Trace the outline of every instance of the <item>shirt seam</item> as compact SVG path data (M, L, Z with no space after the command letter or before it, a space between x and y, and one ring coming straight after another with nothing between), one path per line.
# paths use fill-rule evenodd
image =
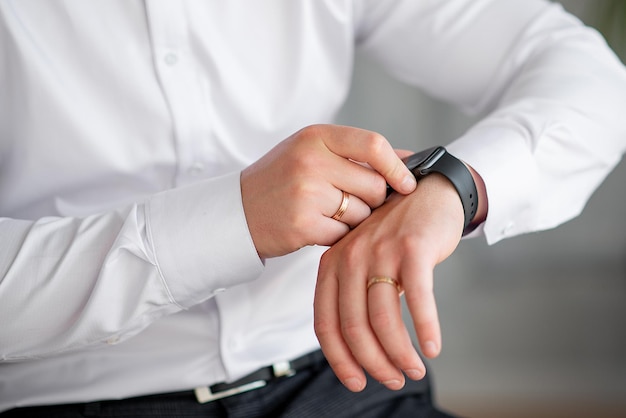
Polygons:
M156 269L162 285L170 302L175 305L181 309L186 309L181 305L180 305L174 297L167 283L167 281L160 266L158 262L159 257L158 252L154 244L154 239L152 231L151 222L150 212L148 209L150 204L146 204L144 208L146 223L146 230L147 244L150 248L154 256L154 265Z

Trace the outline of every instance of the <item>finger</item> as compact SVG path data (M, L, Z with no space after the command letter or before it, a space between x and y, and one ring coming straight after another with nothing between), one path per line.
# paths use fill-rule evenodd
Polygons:
M339 282L339 314L341 322L341 332L356 361L376 380L380 382L390 389L395 390L401 389L404 385L404 376L400 369L393 364L378 340L370 324L367 302L366 275L366 270L353 268L349 270L352 280L347 277ZM340 270L340 274L348 273Z
M416 186L416 179L403 163L387 140L381 134L365 130L349 127L337 126L333 135L325 136L324 141L327 147L334 153L343 157L368 164L385 178L386 182L390 184L393 189L405 194L412 192Z
M362 391L366 384L365 374L360 366L353 356L342 335L339 317L338 300L338 283L335 274L325 270L324 255L320 264L314 300L314 328L322 350L330 366L339 380L351 391L356 392Z
M402 149L395 149L395 151L399 158L401 158L401 159L409 156L415 153L414 151Z
M311 234L312 240L306 245L313 245L332 246L342 238L350 231L350 227L346 223L334 220L329 217L322 216L318 223L314 224L317 233Z
M329 166L326 171L328 174L328 180L337 188L348 192L358 197L366 203L372 209L376 208L383 204L387 196L387 182L384 177L369 166L336 155L336 157Z
M404 371L409 378L416 380L423 378L425 374L425 366L416 351L402 317L401 300L396 287L388 283L380 282L371 286L368 291L369 321L376 335L386 354L394 365Z
M434 358L440 353L441 347L441 334L435 298L433 290L433 272L431 268L427 268L419 269L415 268L412 272L406 271L404 278L405 299L411 315L422 353L429 358Z
M339 191L340 193L340 201L335 212L328 216L332 219L347 224L350 228L354 228L371 214L371 209L367 204L357 197L346 192Z

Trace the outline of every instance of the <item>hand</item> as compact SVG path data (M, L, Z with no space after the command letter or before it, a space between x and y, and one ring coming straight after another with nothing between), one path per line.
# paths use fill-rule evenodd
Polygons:
M280 143L267 154L241 173L241 186L244 211L255 246L260 257L267 258L286 254L308 245L331 245L370 215L372 209L381 205L385 200L387 182L400 193L411 193L415 188L415 179L386 140L380 134L355 128L332 125L315 125L303 129ZM343 190L350 194L349 206L340 221L331 218L336 212L342 200Z
M433 268L453 252L461 238L464 220L463 209L457 192L446 178L438 174L433 174L420 181L415 192L408 196L393 195L367 219L328 250L321 259L314 303L315 313L315 330L324 353L335 373L348 389L360 392L366 383L363 368L373 377L391 389L400 389L404 384L404 373L411 379L421 379L425 373L425 368L412 343L410 336L402 319L400 298L395 287L386 283L377 283L367 289L367 281L374 276L386 276L396 279L404 289L407 303L423 354L430 358L437 356L441 348L441 334L433 290Z

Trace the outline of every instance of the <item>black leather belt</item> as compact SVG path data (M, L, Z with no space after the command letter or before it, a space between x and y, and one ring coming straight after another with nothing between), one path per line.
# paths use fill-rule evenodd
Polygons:
M266 386L268 382L278 378L293 376L298 372L311 367L315 364L324 359L323 353L319 350L290 361L279 362L269 366L260 369L238 380L231 383L218 383L211 386L195 388L194 393L196 398L199 403L205 403L257 389Z

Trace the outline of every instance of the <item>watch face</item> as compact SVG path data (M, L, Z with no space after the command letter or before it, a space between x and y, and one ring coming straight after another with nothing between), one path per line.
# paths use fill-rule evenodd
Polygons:
M403 160L408 168L415 174L425 175L432 166L446 153L445 148L438 146L436 147L432 147L404 158Z

